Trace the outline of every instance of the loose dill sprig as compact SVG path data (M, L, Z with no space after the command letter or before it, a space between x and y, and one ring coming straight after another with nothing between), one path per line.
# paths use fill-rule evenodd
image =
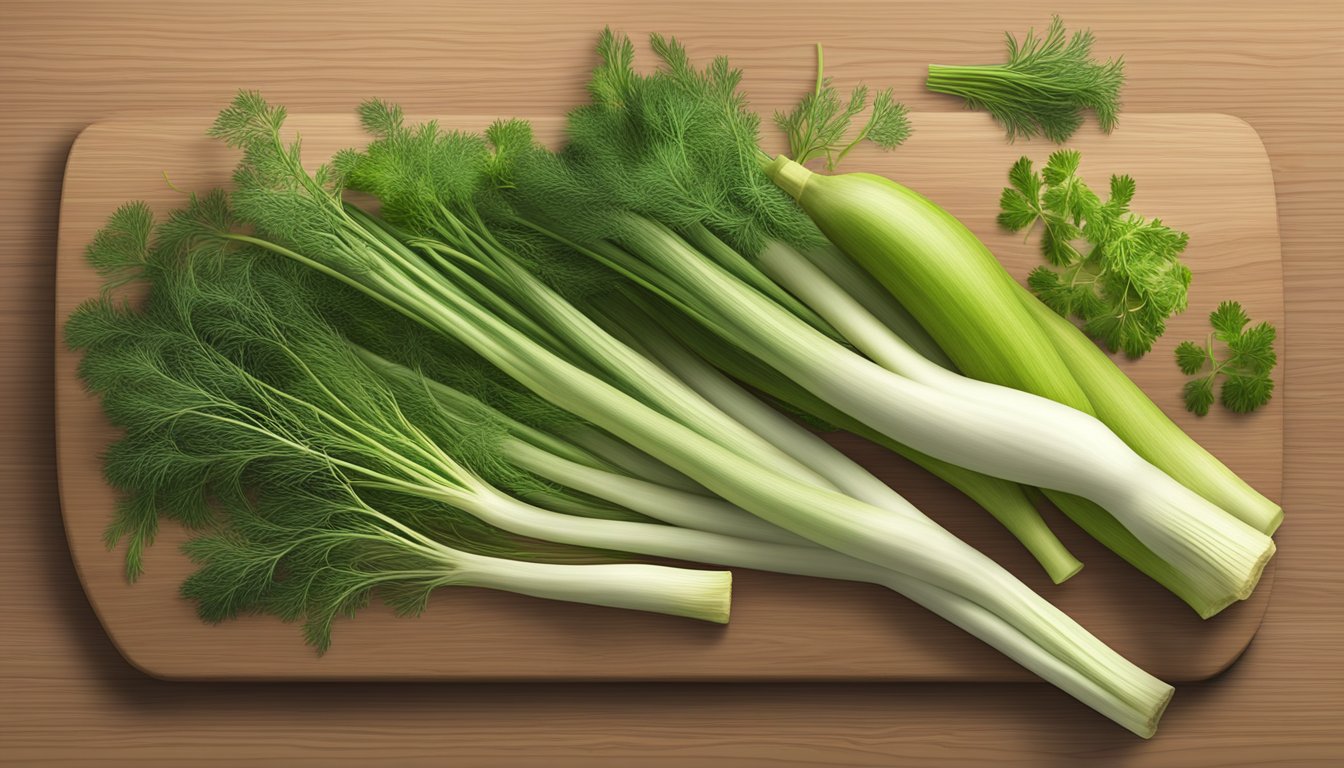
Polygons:
M1124 81L1123 58L1116 58L1100 63L1092 59L1093 36L1087 29L1067 36L1061 19L1055 15L1043 37L1030 29L1020 43L1011 33L1006 33L1009 62L1001 65L952 66L930 65L926 86L930 91L963 97L968 108L986 110L1005 128L1009 139L1031 138L1039 134L1056 143L1065 142L1083 122L1083 110L1092 110L1103 132L1109 133L1118 122L1119 98Z
M869 140L883 149L893 149L907 139L911 131L906 107L894 99L894 92L890 87L874 94L868 119L861 129L846 142L845 135L854 119L868 106L869 88L863 84L854 87L847 101L843 101L829 78L824 76L823 48L818 43L815 87L788 113L777 111L774 116L775 122L788 138L792 159L802 165L816 158L825 157L827 170L835 170L846 155L864 140Z
M1179 259L1188 242L1188 236L1163 224L1159 219L1148 220L1128 211L1137 185L1130 176L1111 176L1109 200L1102 202L1077 173L1081 158L1076 150L1058 150L1050 156L1041 174L1035 171L1031 160L1022 156L1009 171L1010 186L1001 193L999 224L1015 232L1042 224L1041 250L1052 266L1038 266L1028 276L1028 286L1048 306L1061 315L1081 319L1085 332L1111 349L1136 358L1148 352L1165 329L1167 317L1186 308L1191 272Z
M1217 398L1227 409L1236 413L1248 413L1267 403L1272 398L1274 383L1271 374L1278 360L1273 347L1277 330L1266 321L1248 328L1249 318L1238 301L1223 301L1210 316L1211 332L1203 345L1190 341L1181 342L1175 349L1176 361L1183 373L1192 377L1182 389L1186 409L1200 416L1206 415L1215 398L1214 394L1215 384L1221 380ZM1215 347L1215 340L1223 345L1222 354Z

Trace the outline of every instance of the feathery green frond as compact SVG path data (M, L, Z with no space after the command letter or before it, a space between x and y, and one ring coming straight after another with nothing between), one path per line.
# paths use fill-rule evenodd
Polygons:
M401 129L404 121L404 113L400 106L376 99L371 99L361 103L358 110L361 126L368 132L378 137L385 137Z
M383 521L389 519L330 480L327 486L265 494L257 506L240 506L232 512L232 527L190 540L183 549L199 567L182 585L181 594L195 602L201 619L214 623L249 613L270 613L289 621L302 620L305 639L321 653L330 647L332 623L339 617L352 617L377 592L403 610L407 592L427 592L457 580L452 546L427 541Z
M958 66L930 65L926 85L931 91L962 97L968 108L988 111L1005 129L1010 140L1041 135L1057 143L1065 142L1083 122L1082 111L1091 110L1103 132L1109 133L1118 122L1119 98L1124 81L1123 60L1118 58L1101 63L1092 59L1093 37L1088 29L1067 35L1060 17L1054 16L1043 37L1030 29L1020 42L1011 33L1006 35L1009 62L1001 65Z
M148 205L140 200L122 205L115 211L104 226L94 236L86 250L86 258L99 274L109 279L104 286L105 293L131 280L139 278L149 262L149 243L154 224L153 215Z
M355 227L344 211L340 185L343 175L340 170L323 166L310 173L304 165L300 138L287 142L282 134L286 113L283 107L270 105L256 92L242 92L220 115L209 133L244 151L233 177L235 189L225 200L232 212L247 223L253 232L282 246L315 258L320 254L328 268L353 274L373 269L374 258L360 239L341 236ZM378 125L377 108L371 108L365 117ZM390 110L383 122L393 120Z
M892 88L879 91L874 97L868 119L851 140L844 138L854 119L868 107L869 88L863 85L854 86L847 100L843 100L829 78L825 77L822 46L817 45L817 74L814 88L788 113L776 111L774 121L787 136L793 161L803 164L824 156L828 170L834 170L848 153L865 139L884 149L892 149L907 139L911 131L906 107L895 100Z
M491 149L487 162L486 172L495 188L511 187L516 159L540 149L530 123L521 119L496 120L486 129L484 135Z
M272 136L280 131L286 116L286 111L283 106L270 107L259 91L241 91L229 106L222 110L209 131L210 136L222 139L230 146L247 150L253 147L267 144Z
M908 118L908 109L903 103L896 101L893 87L877 91L874 97L869 122L865 129L867 133L862 137L871 141L880 148L886 150L893 149L908 139L912 131Z
M744 254L754 255L770 237L805 244L820 238L812 224L760 169L765 157L758 147L760 123L740 89L741 73L721 57L698 69L678 40L654 35L651 44L661 66L647 75L634 72L633 48L624 36L607 33L599 45L599 63L590 82L591 103L571 111L568 122L569 142L560 157L536 156L519 168L518 191L510 197L524 212L549 211L547 221L577 243L620 238L623 218L603 213L607 211L635 213L660 221L675 230L702 224Z
M488 157L487 144L481 136L457 131L443 131L434 120L413 128L403 125L399 109L380 102L368 102L360 110L364 112L377 105L380 113L395 109L396 119L364 124L377 138L361 152L344 153L338 158L342 164L338 169L343 180L349 187L377 196L383 203L383 215L394 223L417 229L432 229L437 223L440 206L452 211L470 203L485 180Z
M127 578L141 574L143 553L165 517L206 532L186 546L201 568L182 586L207 621L220 621L251 611L304 620L305 637L321 651L327 648L334 619L354 613L374 595L383 595L403 614L421 609L432 589L457 582L455 551L489 557L563 563L605 562L611 557L600 551L527 539L503 532L453 505L489 483L526 497L538 497L614 519L640 519L541 480L514 466L501 454L500 443L510 432L503 415L467 396L446 405L422 378L390 379L366 365L355 349L302 299L352 289L342 286L320 290L306 267L241 242L223 258L209 243L193 246L187 232L209 217L180 211L172 268L153 271L146 306L139 311L101 299L87 302L67 324L67 342L85 353L80 373L101 397L110 420L127 431L104 456L108 481L123 494L116 517L105 533L109 547L125 540Z
M615 32L608 26L600 34L597 46L597 52L601 64L594 70L587 86L588 91L594 102L611 104L618 103L629 88L630 82L634 75L634 60L635 54L633 42L625 35Z

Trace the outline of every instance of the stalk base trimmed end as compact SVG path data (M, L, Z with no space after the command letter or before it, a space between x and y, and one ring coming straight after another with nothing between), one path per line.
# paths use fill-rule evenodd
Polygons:
M1281 507L1276 506L1274 512L1267 522L1257 527L1268 536L1272 536L1278 529L1282 523L1284 518L1284 514Z
M1273 557L1277 550L1275 542L1269 538L1268 545L1257 559L1248 576L1245 586L1238 596L1242 600L1249 598L1258 584L1265 568Z
M1175 693L1175 689L1169 686L1166 694L1147 720L1139 727L1129 729L1135 734L1144 739L1150 739L1156 734L1158 724Z
M1271 539L1267 548L1263 550L1249 570L1245 579L1234 595L1229 595L1223 599L1215 602L1211 602L1198 606L1193 606L1201 619L1210 619L1232 604L1249 598L1253 593L1261 578L1263 571L1276 552L1276 546Z
M1055 585L1062 584L1080 572L1085 564L1070 555L1068 561L1052 561L1048 563L1044 561L1040 561L1047 574Z
M722 571L694 571L699 574L705 574L702 578L705 585L704 589L694 595L695 599L688 602L685 611L680 614L686 617L717 624L728 624L731 612L733 575L730 570Z

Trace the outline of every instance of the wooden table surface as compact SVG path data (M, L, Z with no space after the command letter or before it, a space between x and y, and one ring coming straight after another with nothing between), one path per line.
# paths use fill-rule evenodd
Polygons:
M417 112L554 114L579 98L597 29L607 23L639 36L651 30L678 34L698 53L727 52L748 71L747 86L761 108L791 103L812 73L811 43L826 43L828 68L837 79L890 83L914 110L956 109L955 102L920 91L923 64L998 61L1002 32L1045 23L1051 6L996 3L670 3L643 10L590 0L556 5L280 2L182 3L8 2L0 13L0 212L0 484L6 533L0 542L0 761L48 766L95 762L173 766L185 761L298 765L623 765L916 764L1070 765L1080 761L1151 765L1327 765L1344 760L1344 522L1339 512L1344 383L1338 304L1344 292L1344 131L1344 12L1338 3L1073 3L1065 22L1094 29L1102 55L1125 54L1129 79L1125 108L1135 112L1225 112L1245 118L1260 133L1270 153L1278 195L1287 303L1284 507L1276 583L1264 625L1244 657L1219 679L1181 687L1156 739L1142 743L1045 685L768 684L344 685L180 684L152 680L127 666L101 632L75 578L60 524L52 427L53 282L56 217L64 159L76 132L96 119L151 110L187 114L213 113L238 87L255 87L297 111L337 111L370 94L392 99Z

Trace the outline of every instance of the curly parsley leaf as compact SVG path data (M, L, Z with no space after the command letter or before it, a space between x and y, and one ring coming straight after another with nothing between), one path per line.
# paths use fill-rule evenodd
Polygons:
M1183 389L1183 396L1185 400L1187 409L1199 416L1206 416L1214 400L1213 382L1211 378L1201 378L1188 381Z
M1030 227L1038 220L1046 216L1040 201L1041 178L1033 169L1033 164L1030 158L1024 156L1014 163L1009 172L1010 186L1003 189L1000 199L1000 212L997 219L1000 225L1010 230L1017 231Z
M1175 350L1176 361L1183 373L1195 377L1186 383L1183 393L1187 409L1201 416L1206 415L1214 401L1215 384L1221 379L1218 400L1228 409L1237 413L1247 413L1267 403L1272 397L1274 383L1271 374L1278 360L1273 346L1276 338L1276 329L1265 321L1248 328L1249 317L1237 301L1224 301L1209 317L1213 330L1203 346L1191 341L1182 342ZM1223 355L1219 357L1214 342L1221 342Z
M1209 360L1209 354L1207 349L1193 342L1185 341L1176 346L1175 353L1178 366L1185 375L1193 375L1199 372Z
M1159 219L1148 220L1128 210L1137 186L1132 178L1121 174L1110 178L1109 198L1103 202L1078 173L1082 156L1075 150L1060 150L1052 153L1041 172L1036 172L1030 159L1022 156L1009 171L1009 186L1001 193L998 223L1013 231L1029 230L1040 223L1042 253L1049 265L1036 268L1028 278L1028 287L1049 307L1063 316L1078 318L1085 332L1108 348L1137 358L1148 352L1165 329L1169 316L1186 308L1191 272L1178 259L1188 244L1188 236L1163 224Z

